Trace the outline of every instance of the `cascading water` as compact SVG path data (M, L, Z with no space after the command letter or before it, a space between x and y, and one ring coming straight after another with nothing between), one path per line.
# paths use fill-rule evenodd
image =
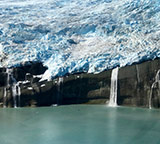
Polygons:
M14 104L14 108L17 108L17 82L15 78L13 77L12 72L12 68L10 71L10 76L12 83L11 90L12 88L12 95Z
M16 85L17 89L18 103L19 108L21 106L20 99L21 94L21 90L19 84L20 84L19 81Z
M7 91L9 90L10 86L10 80L11 70L7 68L6 70L7 76L7 85L4 89L3 100L3 107L6 108L7 106L6 102L7 104Z
M11 70L10 69L6 69L7 77L7 87L10 87L10 80Z
M14 104L14 108L17 108L17 102L16 97L17 99L17 93L16 84L13 84L12 89L12 93Z
M8 94L7 90L11 89L12 93L13 100L14 106L15 109L17 106L17 95L18 97L18 103L20 107L20 98L21 92L19 84L20 84L20 83L16 81L17 80L13 77L12 73L12 69L8 69L7 67L6 71L7 75L7 87L4 88L4 95L3 104L4 102L3 106L4 108L8 106L6 106L7 96L7 92Z
M6 87L4 88L3 101L3 108L6 108L6 100L7 94Z
M137 78L138 82L140 82L139 69L138 65L136 65Z
M60 96L61 90L61 84L62 84L64 79L62 78L64 77L60 77L58 78L57 87L57 104L53 104L53 106L56 106L60 104L61 94Z
M118 72L119 68L118 67L112 70L111 79L111 83L110 94L110 98L108 106L115 107L117 106L117 93L118 79Z
M17 99L18 101L18 105L20 108L20 98L21 92L20 85L19 87L20 82L17 82L13 76L12 74L12 79L14 82L12 86L12 94L14 101L14 108L17 108Z
M155 77L155 80L152 85L151 88L149 99L149 109L153 108L152 107L152 98L153 88L154 88L156 83L158 82L160 88L160 78L159 73L160 75L160 70L158 70Z

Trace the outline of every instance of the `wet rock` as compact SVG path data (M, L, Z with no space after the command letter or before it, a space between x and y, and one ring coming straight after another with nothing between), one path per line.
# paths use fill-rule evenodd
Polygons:
M0 101L2 102L3 101L3 97L4 89L3 87L0 87Z
M6 86L7 76L7 74L2 72L1 74L0 72L0 87Z
M25 80L32 82L33 78L33 75L29 74L31 73L26 73L25 78Z
M32 82L33 83L38 83L41 78L37 77L33 77Z
M20 67L16 68L13 68L13 74L14 76L17 81L24 81L25 79L26 72Z
M151 91L151 87L155 79L156 74L157 72L160 68L160 61L158 58L157 60L145 62L143 63L125 67L120 69L119 72L119 76L118 85L119 83L118 92L118 103L119 105L138 106L145 107L149 107L149 99ZM160 97L160 96L157 92L156 97ZM158 92L160 89L157 89ZM156 91L155 89L154 91Z
M94 74L80 73L66 76L62 78L57 78L50 81L39 81L40 79L39 75L45 72L46 68L44 68L42 64L34 63L30 63L30 64L13 69L13 76L16 81L21 83L19 85L21 91L20 102L17 102L21 107L26 107L46 106L68 104L79 104L83 103L92 104L105 104L108 100L109 102L110 94L111 74L112 70L105 71L98 74ZM152 107L159 108L160 106L160 82L158 70L160 69L160 59L156 59L156 60L144 62L140 64L136 64L131 66L127 66L119 69L118 80L118 105L136 106L143 107L149 107L149 101L151 100ZM4 88L6 88L7 75L5 69L1 69L0 74L0 105L4 105ZM7 107L13 107L14 103L12 93L12 87L7 88L7 94L6 103ZM153 83L155 83L153 88L151 89ZM18 101L18 95L16 100Z
M47 67L43 66L44 65L40 62L26 62L25 64L20 67L27 73L29 73L33 75L40 75L44 73L47 69Z
M6 68L0 68L0 73L4 73L6 70Z
M89 101L94 100L103 99L107 99L109 98L110 86L110 81L111 71L106 71L97 75L91 74L86 74L84 73L67 77L64 78L63 87L63 91L62 95L63 99L63 104L67 104L84 103L89 103Z

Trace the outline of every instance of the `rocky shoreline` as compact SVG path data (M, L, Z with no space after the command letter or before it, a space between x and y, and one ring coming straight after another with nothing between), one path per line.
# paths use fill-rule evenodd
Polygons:
M48 106L52 106L70 104L103 104L108 103L110 95L111 74L112 70L109 70L96 74L80 73L56 78L50 81L40 81L42 74L48 69L42 65L42 63L37 62L33 62L26 65L10 69L0 68L0 107L31 107ZM119 68L118 79L118 88L117 101L118 105L132 106L143 107L149 107L160 108L160 82L159 75L160 63L160 59L150 61L144 62L140 64L136 64L129 66Z

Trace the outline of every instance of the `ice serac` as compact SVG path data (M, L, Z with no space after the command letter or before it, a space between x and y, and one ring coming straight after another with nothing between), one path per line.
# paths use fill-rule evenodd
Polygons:
M111 79L110 95L109 103L108 106L115 107L117 106L117 95L118 81L118 72L119 68L118 67L112 70Z
M71 0L47 0L43 1L39 0L32 1L28 0L17 0L13 1L7 0L4 2L0 0L0 67L6 67L17 66L28 61L39 61L49 68L48 69L42 78L42 80L58 76L63 76L68 73L86 72L91 73L98 73L107 69L111 69L118 66L122 67L123 66L160 57L160 51L159 47L160 41L160 0L87 0L83 1Z

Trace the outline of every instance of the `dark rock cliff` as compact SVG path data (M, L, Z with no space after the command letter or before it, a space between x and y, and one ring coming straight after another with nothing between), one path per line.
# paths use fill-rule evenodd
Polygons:
M27 65L15 68L10 69L2 68L0 70L0 107L24 107L33 106L31 107L40 106L47 106L67 104L79 104L83 103L94 104L104 104L109 101L110 93L111 74L112 70L105 71L98 74L91 74L83 73L65 76L65 77L56 78L51 81L38 81L41 79L41 75L48 69L40 63L29 63ZM118 78L118 94L117 101L118 105L136 106L143 107L149 107L149 104L151 107L160 108L160 82L159 78L160 60L157 59L152 61L148 61L140 64L136 64L131 66L127 66L119 69Z

